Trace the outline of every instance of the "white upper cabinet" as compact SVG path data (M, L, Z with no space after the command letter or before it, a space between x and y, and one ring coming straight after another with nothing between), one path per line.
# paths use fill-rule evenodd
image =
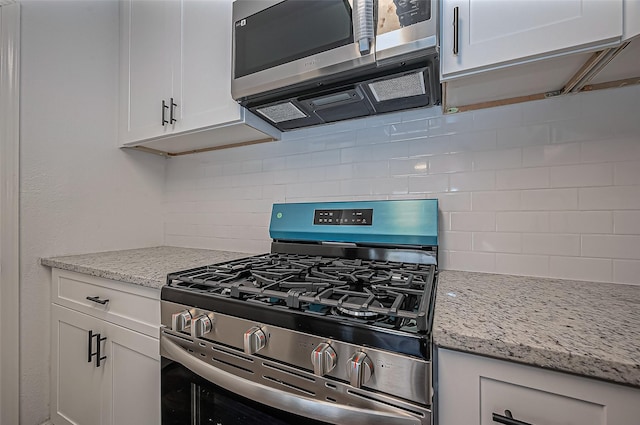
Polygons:
M179 53L168 48L171 44L171 32L166 30L176 27L171 24L170 1L133 1L121 4L121 27L125 33L122 39L122 74L121 89L122 93L121 122L121 141L126 142L160 136L172 132L175 126L163 121L168 121L170 112L168 103L172 97L176 99L180 97L178 91L174 93L173 74L174 69L172 61L175 57L179 58ZM179 16L176 16L176 24L179 24ZM163 101L167 107L163 109ZM177 65L176 72L180 69Z
M156 1L128 0L121 3L120 146L148 148L162 153L177 154L229 145L276 139L280 137L279 131L249 113L231 98L231 56L232 0L176 0Z
M619 44L623 33L623 0L558 0L550 1L528 0L509 1L503 0L442 0L441 55L443 81L487 70L559 55L609 47Z

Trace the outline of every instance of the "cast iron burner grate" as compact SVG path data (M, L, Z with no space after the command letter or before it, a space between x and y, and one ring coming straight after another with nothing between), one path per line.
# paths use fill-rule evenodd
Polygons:
M272 253L198 268L169 275L169 286L196 291L213 296L227 297L275 307L281 307L328 316L343 316L346 320L361 321L378 324L393 328L414 327L421 331L428 329L427 325L429 305L432 294L436 270L434 265L396 262Z

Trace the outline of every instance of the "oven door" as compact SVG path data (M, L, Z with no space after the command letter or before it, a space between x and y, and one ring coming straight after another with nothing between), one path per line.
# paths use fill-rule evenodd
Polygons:
M316 79L327 81L327 77L345 72L368 65L375 66L374 41L373 0L359 0L353 11L349 0L302 1L298 0L237 0L233 2L232 79L231 96L237 100L244 100L249 96L260 94Z
M162 358L162 376L161 380L162 392L161 406L162 412L162 425L252 425L256 424L275 425L301 424L322 425L327 423L308 419L303 417L275 409L255 401L247 399L224 389L208 381L176 362Z
M161 333L160 341L162 360L161 387L162 425L198 425L202 424L241 425L267 424L272 425L298 425L302 423L311 425L328 424L361 425L420 425L420 420L410 415L399 412L377 411L322 401L300 396L281 390L252 382L215 367L199 359Z

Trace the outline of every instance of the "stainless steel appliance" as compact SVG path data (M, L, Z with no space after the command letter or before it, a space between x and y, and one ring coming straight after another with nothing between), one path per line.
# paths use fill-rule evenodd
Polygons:
M403 424L426 425L431 423L431 334L437 277L437 200L405 200L288 204L274 204L269 231L273 240L270 253L170 274L161 294L162 424L298 424L303 423L363 425Z
M236 0L233 5L233 45L232 96L245 107L281 130L285 130L410 108L435 105L440 103L439 69L437 53L438 39L438 0L328 0L318 1L296 0Z

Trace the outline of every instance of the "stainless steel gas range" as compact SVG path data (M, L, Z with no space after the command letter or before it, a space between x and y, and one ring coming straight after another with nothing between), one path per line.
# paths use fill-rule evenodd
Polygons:
M241 425L246 424L406 424L425 425L431 423L431 334L437 277L437 200L403 200L289 204L274 204L269 231L273 241L270 253L169 274L161 295L162 425L205 424Z

